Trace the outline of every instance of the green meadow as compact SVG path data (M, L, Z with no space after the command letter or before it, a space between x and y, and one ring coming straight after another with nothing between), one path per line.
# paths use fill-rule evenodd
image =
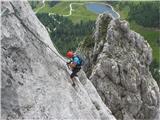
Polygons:
M81 5L81 4L85 2L74 2L72 3L78 3L76 4L72 4L72 14L69 16L64 16L67 17L71 20L72 20L73 23L78 23L82 20L83 21L96 20L97 16L98 15L94 13L89 11L86 9L85 4ZM62 2L57 3L54 7L50 7L47 3L45 6L40 9L39 9L40 7L34 9L34 11L37 11L38 10L37 14L38 13L52 13L60 15L69 15L70 13L70 5L72 2L62 1Z

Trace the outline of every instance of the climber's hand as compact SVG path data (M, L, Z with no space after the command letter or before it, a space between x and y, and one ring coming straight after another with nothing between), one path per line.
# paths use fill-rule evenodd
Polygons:
M67 67L70 69L70 63L68 62L66 62Z
M72 62L70 61L65 63L67 64L68 65Z

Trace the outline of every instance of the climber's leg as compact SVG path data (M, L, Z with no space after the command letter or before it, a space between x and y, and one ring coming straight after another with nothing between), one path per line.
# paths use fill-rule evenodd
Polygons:
M77 76L77 73L81 70L78 68L74 68L72 71L71 75L70 76L72 80L73 83L72 86L75 86L75 76Z
M75 80L74 76L75 78L75 73L74 70L70 76L72 80L72 86L75 86Z
M71 78L73 83L72 84L73 88L75 85L75 78L73 78L75 77Z

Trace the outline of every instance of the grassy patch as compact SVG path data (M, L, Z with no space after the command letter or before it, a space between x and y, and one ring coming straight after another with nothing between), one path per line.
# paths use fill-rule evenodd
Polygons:
M96 20L97 16L97 15L91 12L86 9L85 4L84 5L74 4L72 5L73 11L71 16L69 16L69 20L70 19L75 23L80 22L82 20L83 21Z
M69 10L70 10L69 6L70 2L59 2L61 3L57 3L54 7L48 7L50 6L48 4L44 4L46 5L37 12L39 13L53 13L61 15L64 15L69 14ZM36 8L36 9L33 10L35 11L40 8Z
M72 15L70 16L66 16L71 20L72 20L73 23L78 23L82 20L83 21L96 20L97 16L98 15L92 12L87 10L84 3L83 5L81 4L72 4L72 10L73 8ZM57 3L54 7L49 7L49 5L47 4L43 7L40 9L41 6L40 6L37 8L33 10L36 11L38 10L38 13L53 13L61 15L68 15L70 12L70 3L73 3L71 2L64 1L62 2ZM81 2L79 3L83 3L85 2Z
M121 18L125 19L129 19L128 18L129 7L127 6L125 6L122 11L119 11L119 13L121 17Z
M65 15L69 14L70 8L69 6L70 2L61 2L59 3L53 7L51 8L53 13L55 13L61 15Z
M41 6L33 10L39 13L47 13L51 11L49 7L48 6L48 5L43 6L45 7Z

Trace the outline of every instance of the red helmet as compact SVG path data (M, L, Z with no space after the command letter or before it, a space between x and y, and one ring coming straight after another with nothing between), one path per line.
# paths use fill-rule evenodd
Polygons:
M71 51L68 51L66 55L68 58L72 58L74 55L75 54Z

